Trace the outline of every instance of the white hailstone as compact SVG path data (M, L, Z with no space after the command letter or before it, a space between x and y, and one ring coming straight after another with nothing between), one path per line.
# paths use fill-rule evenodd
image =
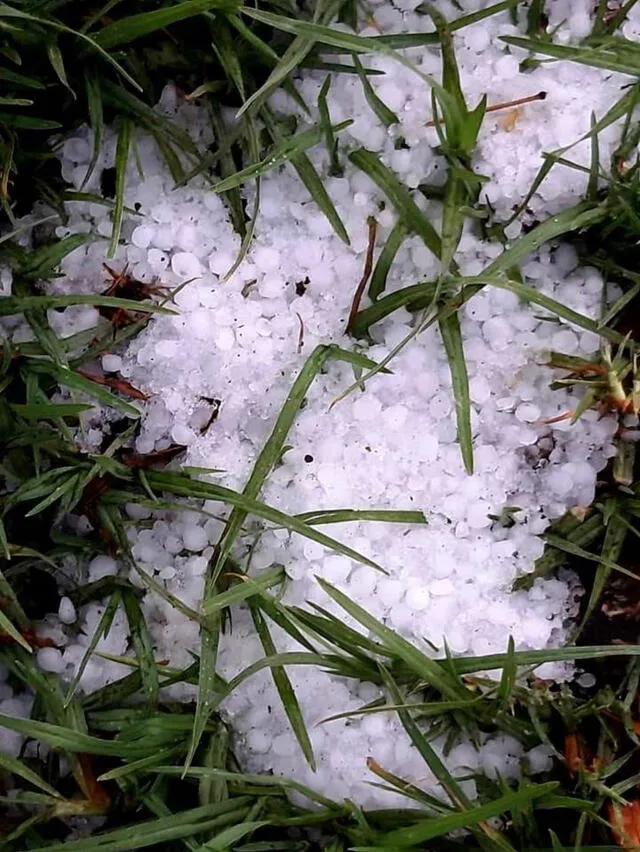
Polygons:
M381 404L379 400L369 392L365 392L354 402L353 409L353 415L357 421L372 422L381 413Z
M284 282L278 274L267 274L264 277L259 286L260 295L264 297L264 298L273 299L279 298L284 292Z
M202 269L200 262L196 256L189 252L176 252L171 259L171 266L172 270L179 278L186 279L196 278L201 275Z
M58 612L58 616L61 622L68 625L74 623L76 620L76 610L73 603L69 597L63 596L60 601Z
M91 560L88 567L89 579L91 583L108 576L112 576L118 573L118 563L110 557L105 555L100 555Z
M91 148L88 141L84 138L80 137L72 137L65 142L62 149L62 154L65 160L69 160L74 163L87 163L91 156Z
M148 225L141 225L136 227L132 233L131 238L133 245L141 249L146 249L149 245L153 243L156 229Z
M532 423L539 420L541 413L539 407L531 403L522 403L516 408L515 415L517 419L522 422Z
M233 349L236 339L233 329L228 327L222 327L214 330L213 337L214 344L219 350L226 351Z
M431 600L431 596L428 589L425 587L417 585L411 585L406 592L405 601L406 603L411 609L419 611L425 610L428 607Z
M480 53L486 49L489 45L491 40L491 35L489 29L484 26L475 25L464 28L462 37L467 48L475 53Z
M64 665L61 652L57 648L49 647L39 648L36 658L38 665L43 671L54 673L58 673L62 672Z
M192 525L188 525L183 528L182 537L185 548L194 552L201 552L209 544L207 533L203 527Z
M597 681L596 676L589 672L583 672L577 679L578 684L583 688L587 689L591 688L595 686Z
M194 432L187 425L178 423L173 426L171 430L171 438L176 444L187 445L193 440Z
M108 354L103 356L101 361L104 372L119 372L122 367L122 359L120 356L112 354Z
M253 253L253 261L257 267L265 272L272 272L278 269L280 262L280 254L278 250L271 246L259 246Z
M439 597L451 595L455 592L455 585L449 578L436 580L430 583L428 589L430 594L436 597Z

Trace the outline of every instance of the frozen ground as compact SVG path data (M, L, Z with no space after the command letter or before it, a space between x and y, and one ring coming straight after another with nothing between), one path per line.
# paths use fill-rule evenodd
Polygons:
M456 439L449 370L437 331L424 332L392 363L393 375L380 376L330 409L331 400L354 380L352 368L333 364L316 380L286 442L290 447L262 490L263 500L291 513L334 507L423 510L427 525L353 523L332 527L331 534L385 566L387 576L279 529L263 533L252 554L252 575L282 563L288 576L283 600L303 607L311 600L333 609L314 577L325 577L390 626L426 649L447 642L454 653L479 654L504 651L511 635L520 649L562 644L576 604L576 585L558 580L537 581L529 592L511 593L513 580L533 569L549 521L593 499L596 475L612 452L613 421L590 412L576 424L539 425L572 405L566 394L548 389L549 371L540 364L549 348L586 356L597 348L596 336L541 315L497 288L473 298L461 314L471 384L476 471L465 475ZM255 240L247 258L231 278L223 280L240 246L221 201L198 179L177 191L148 139L137 140L144 179L131 164L125 200L142 215L127 218L115 266L127 264L134 277L171 286L195 278L178 296L179 315L156 318L127 350L104 358L101 366L151 393L136 449L144 453L176 442L188 446L185 464L219 469L214 481L240 490L296 375L316 343L333 341L351 349L355 343L343 334L349 307L363 267L369 215L378 221L377 247L383 246L396 218L373 183L345 160L345 176L325 181L350 236L350 248L335 236L289 165L265 177ZM455 34L455 43L467 100L472 105L486 92L491 104L546 91L547 99L486 117L475 159L476 171L491 178L482 190L502 219L524 197L540 165L542 153L570 143L588 130L591 111L600 117L619 96L626 78L568 63L543 64L527 74L517 71L522 54L510 51L497 37L518 32L505 12ZM380 715L316 726L324 716L359 706L377 694L371 684L355 685L307 668L289 671L310 730L318 766L315 775L305 766L267 673L251 678L224 705L238 735L238 755L250 769L290 775L338 799L345 795L365 805L387 804L390 796L367 785L366 756L372 755L389 770L429 785L424 765L395 720ZM340 137L343 152L363 145L377 153L410 187L444 181L444 162L435 152L428 88L409 70L385 57L368 61L386 74L372 79L378 94L401 120L387 132L369 109L358 77L335 76L329 98L332 120L356 119ZM141 566L192 608L200 604L205 567L223 527L219 521L189 513L154 518L148 529L131 532L132 549ZM598 316L602 281L594 269L577 268L572 248L552 244L528 259L521 269L529 283L588 316ZM143 601L159 658L186 666L199 646L197 627L149 594ZM64 626L76 616L65 603L65 612L42 627L65 648L40 654L43 666L72 676L102 611L96 604L79 611L79 635ZM105 242L98 241L66 258L58 291L104 289ZM517 774L523 757L517 743L499 737L476 752L465 743L453 751L449 764ZM239 610L220 650L219 672L228 677L263 655L247 613ZM583 173L556 167L528 206L539 219L578 200L587 179ZM387 287L393 289L435 277L439 264L416 236L400 248ZM557 40L568 42L587 34L592 3L558 0L549 5ZM373 3L377 24L385 32L430 30L430 18L412 12L415 2L394 3ZM411 329L411 314L400 310L374 328L369 357L381 360ZM482 242L469 226L457 255L462 274L476 274L503 249L498 243ZM205 115L168 88L158 109L178 118L200 143L210 141ZM111 233L104 206L73 202L68 226L58 232ZM88 133L83 129L63 147L63 174L79 188L90 156ZM90 690L123 674L120 666L94 658L85 671L82 686ZM51 319L62 332L93 325L92 309L72 309ZM439 51L421 48L409 54L424 72L440 76ZM99 647L112 653L128 653L124 617ZM315 104L324 75L308 71L297 84L308 104ZM90 580L119 570L114 561L101 556L88 567ZM614 126L600 136L601 158L606 163L619 131ZM89 447L99 444L102 422L86 419L85 439ZM491 521L506 506L519 507L512 528ZM320 145L309 154L317 168L326 175L326 150ZM100 167L112 166L116 139L110 135ZM281 94L272 99L273 109L294 111L290 100ZM216 421L202 434L214 398L221 404ZM416 194L416 201L437 221L438 207ZM256 527L237 551L243 559L256 538ZM588 163L589 146L576 146L571 157ZM546 765L540 750L528 758L532 771ZM295 645L273 628L279 651ZM540 675L566 677L563 668L548 666ZM438 4L450 18L456 14L450 3ZM468 1L465 12L485 5ZM640 27L640 12L627 26ZM17 712L3 702L0 712Z

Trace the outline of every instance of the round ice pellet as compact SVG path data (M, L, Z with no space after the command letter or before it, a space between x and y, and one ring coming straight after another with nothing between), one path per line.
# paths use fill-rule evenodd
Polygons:
M517 408L515 412L516 418L521 422L526 422L531 423L537 421L540 417L540 409L535 405L531 403L521 403Z
M58 649L50 647L43 648L40 648L37 653L37 662L40 668L46 672L59 673L63 670L64 666L61 652Z
M131 238L133 245L142 249L146 249L152 243L156 229L148 225L140 225L134 229Z
M73 603L69 597L65 596L61 598L58 611L58 617L63 624L72 624L76 619L76 610Z
M189 252L178 252L172 256L171 265L172 270L179 278L188 279L198 277L201 273L201 266L200 262L196 256Z
M102 357L102 367L105 372L119 372L122 367L122 358L119 356L111 354L107 354Z
M118 563L110 557L105 555L101 555L94 558L89 564L88 568L90 581L95 581L107 576L111 576L117 574L118 570Z
M182 532L182 537L185 548L194 552L201 552L208 544L208 537L204 528L200 526L190 525L184 528Z

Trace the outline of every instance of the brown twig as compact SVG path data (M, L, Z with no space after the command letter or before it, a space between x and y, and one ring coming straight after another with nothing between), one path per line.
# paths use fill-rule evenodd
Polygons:
M353 324L357 315L364 290L372 271L373 263L373 258L377 228L377 222L374 217L369 216L367 220L368 228L368 242L363 274L354 295L346 327L346 333L350 335Z
M299 322L299 331L297 345L297 353L300 354L303 348L304 344L304 324L302 318L298 312L295 312Z
M509 101L497 103L489 106L486 109L486 113L517 107L529 103L546 99L547 94L544 90L534 95L521 98ZM433 127L444 123L444 119L426 121L425 127Z
M98 375L88 370L78 369L77 373L83 377L92 381L100 385L106 386L128 397L141 400L146 400L150 397L145 393L136 388L130 383L124 379L120 378L112 378Z

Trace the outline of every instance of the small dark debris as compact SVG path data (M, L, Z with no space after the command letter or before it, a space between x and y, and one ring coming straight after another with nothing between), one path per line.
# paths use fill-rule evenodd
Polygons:
M308 275L303 280L296 282L295 286L296 296L303 296L305 293L310 282Z
M307 454L304 456L304 460L306 463L310 463L314 461L313 455Z
M100 188L102 196L109 198L114 198L116 193L116 179L117 173L115 167L103 169L100 179Z

